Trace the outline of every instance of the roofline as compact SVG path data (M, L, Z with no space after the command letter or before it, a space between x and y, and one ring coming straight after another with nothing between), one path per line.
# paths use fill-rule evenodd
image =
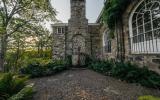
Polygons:
M68 23L54 23L56 24L51 24L51 26L68 26ZM88 23L88 25L90 25L94 26L95 24L95 26L100 24L98 23Z
M90 25L92 26L96 25L95 26L100 24L98 23L88 23L89 27Z
M51 26L68 26L68 23L54 23L56 24L51 24Z
M103 7L96 21L96 23L99 23L100 20L104 11L104 8L106 7Z

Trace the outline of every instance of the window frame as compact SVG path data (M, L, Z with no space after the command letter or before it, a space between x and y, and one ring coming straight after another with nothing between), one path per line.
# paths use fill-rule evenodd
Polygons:
M160 32L160 26L158 25L155 29L154 25L154 21L157 20L159 21L160 19L160 17L153 19L153 12L152 7L154 7L155 3L159 3L158 4L160 10L160 1L156 0L150 0L150 1L146 3L146 0L141 0L132 11L129 18L129 33L130 45L130 49L132 54L160 54L160 39L159 37L160 33L159 34L158 29ZM150 21L146 22L144 21L145 19L144 15L147 11L148 13L149 11L149 17ZM141 14L143 14L143 15L140 15L142 18L143 23L140 26L139 23L139 19L141 22L141 17L139 17L137 18L138 15ZM146 32L147 27L151 27L151 29L147 31ZM144 2L144 4L139 10L137 9L143 4ZM149 8L150 10L147 9L148 5L152 5ZM158 32L158 35L159 36L155 37L157 34ZM144 13L140 12L140 11L144 11ZM150 24L150 26L147 26L147 24ZM135 14L136 16L136 19L132 19L135 18ZM160 15L160 13L159 13L156 15ZM158 31L157 32L157 33L154 32ZM137 10L139 11L138 13ZM153 38L150 38L151 37Z
M109 34L108 30L105 30L103 34L103 47L104 53L112 53L112 41L110 37L109 39Z
M57 30L56 34L64 34L65 32L65 27L60 26L62 27L57 27L56 32Z

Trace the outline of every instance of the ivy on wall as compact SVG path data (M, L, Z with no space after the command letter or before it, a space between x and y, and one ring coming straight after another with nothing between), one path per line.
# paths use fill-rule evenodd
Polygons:
M105 3L104 11L103 12L102 19L108 26L111 31L110 30L110 34L113 38L114 34L114 33L116 22L116 21L120 19L121 21L122 14L126 9L127 7L131 2L132 1L134 0L106 0Z

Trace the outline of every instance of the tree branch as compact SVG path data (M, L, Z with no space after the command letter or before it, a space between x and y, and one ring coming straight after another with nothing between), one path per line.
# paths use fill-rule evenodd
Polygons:
M31 21L25 21L23 24L19 25L15 28L16 29L11 32L12 33L7 34L7 36L9 36L16 32L22 27Z
M2 0L4 6L4 10L6 17L5 15L6 19L5 21L7 22L8 16L8 12L6 4L6 0ZM7 25L5 22L5 27Z

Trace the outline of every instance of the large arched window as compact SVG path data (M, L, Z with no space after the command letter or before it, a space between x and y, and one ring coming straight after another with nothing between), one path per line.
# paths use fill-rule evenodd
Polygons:
M142 0L135 8L131 14L129 21L130 32L131 48L131 53L136 54L155 54L160 53L160 0Z

